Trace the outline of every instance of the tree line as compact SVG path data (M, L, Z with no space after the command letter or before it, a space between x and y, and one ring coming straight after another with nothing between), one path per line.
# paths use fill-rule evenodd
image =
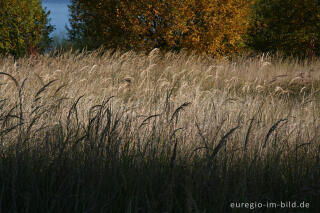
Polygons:
M116 48L127 50L149 51L156 48L166 51L176 51L185 50L208 54L214 56L221 56L237 54L243 52L281 52L287 55L302 56L319 55L320 11L320 4L318 0L147 0L71 0L69 5L70 19L70 29L68 29L68 39L75 48L92 50L102 45L106 48ZM28 54L35 50L42 52L49 47L51 42L49 35L53 28L50 24L48 17L49 13L42 8L40 0L0 0L0 54L10 54L18 56Z

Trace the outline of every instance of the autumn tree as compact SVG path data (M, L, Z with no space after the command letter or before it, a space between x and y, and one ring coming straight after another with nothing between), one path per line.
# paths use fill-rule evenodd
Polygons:
M249 24L248 16L250 13L250 2L247 0L216 0L218 1L204 0L200 1L194 0L186 1L182 4L181 15L184 19L184 23L181 40L181 46L189 49L193 49L201 52L202 51L214 55L226 55L239 52L244 49L245 45L242 37L247 33L247 31Z
M121 14L124 18L124 27L134 36L130 37L130 43L134 45L135 48L146 50L150 50L154 48L159 48L166 51L169 50L176 50L180 48L179 40L181 36L182 25L183 21L180 15L180 7L182 3L181 1L165 0L161 1L155 0L146 1L137 0L122 2L121 5Z
M68 31L68 36L71 41L77 46L81 48L86 47L90 49L96 48L103 44L107 48L117 48L121 43L121 46L125 46L124 40L127 40L130 35L125 33L127 28L122 24L124 17L118 18L120 11L120 7L121 1L113 0L72 0L69 6L70 16L69 22L71 27Z
M274 52L279 51L287 55L304 56L312 54L312 52L319 54L319 48L320 18L320 3L316 0L275 0L271 1L267 0L256 0L253 6L253 12L251 18L251 26L248 35L248 45L255 50L263 52Z
M48 18L49 12L45 12L42 7L41 1L37 0L0 0L0 54L11 54L15 56L22 56L29 53L34 53L38 51L43 51L49 46L50 40L49 35L53 28L52 26L48 24Z
M69 35L70 39L76 42L89 47L96 47L102 44L108 48L118 47L130 49L150 50L154 48L159 48L163 50L178 50L185 48L214 55L221 55L234 53L240 51L244 44L242 37L245 34L248 27L248 21L247 16L250 10L249 3L247 0L218 0L214 1L206 0L151 0L147 1L139 0L73 0L70 6L71 15Z

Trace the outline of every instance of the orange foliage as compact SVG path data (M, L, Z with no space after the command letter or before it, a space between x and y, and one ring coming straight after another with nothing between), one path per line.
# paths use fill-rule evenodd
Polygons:
M250 9L248 0L161 0L150 0L146 1L140 0L121 0L117 1L113 0L79 0L82 10L85 11L83 20L85 24L84 37L92 37L91 41L98 41L106 47L118 47L129 49L150 50L154 48L159 48L165 51L172 50L179 50L183 48L194 51L211 54L216 56L235 53L239 51L243 46L243 41L242 37L247 31L248 25L248 21L247 17Z

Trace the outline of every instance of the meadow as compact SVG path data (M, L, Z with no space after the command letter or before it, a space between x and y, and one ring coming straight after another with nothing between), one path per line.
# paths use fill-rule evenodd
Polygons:
M0 212L160 212L207 212L315 212L320 209L320 156L320 139L319 135L320 119L320 61L316 58L311 61L273 56L267 54L253 57L245 56L217 59L186 53L161 53L157 48L146 55L135 52L107 51L98 50L91 52L68 52L16 59L4 56L0 57ZM230 207L233 202L276 202L309 202L308 208L236 208Z

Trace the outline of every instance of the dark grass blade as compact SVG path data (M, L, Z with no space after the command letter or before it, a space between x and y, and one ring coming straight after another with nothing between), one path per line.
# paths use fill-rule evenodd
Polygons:
M237 126L233 128L223 136L220 140L218 144L213 150L210 158L213 160L219 151L226 143L228 138L234 131L240 127L241 126Z
M280 123L284 121L286 121L289 119L281 119L277 121L269 130L265 138L264 145L263 143L263 148L265 148L268 140L273 131L277 128Z

